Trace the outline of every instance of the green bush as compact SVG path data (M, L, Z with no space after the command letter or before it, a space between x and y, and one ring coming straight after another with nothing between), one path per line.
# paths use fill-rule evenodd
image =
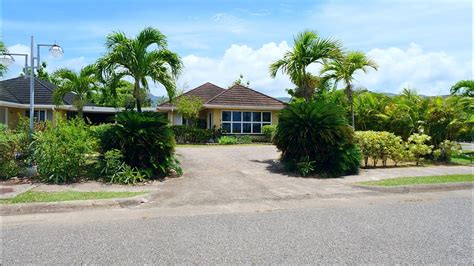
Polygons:
M279 121L276 132L273 139L278 149L282 151L282 161L286 169L292 171L296 171L298 163L308 161L315 161L313 173L318 173L323 175L334 176L356 173L358 170L360 162L360 153L357 148L353 146L353 138L354 134L345 117L345 110L341 107L333 103L313 101L297 101L290 104L280 112Z
M222 136L218 139L218 143L221 145L231 145L238 144L238 139L236 137L232 136Z
M123 155L119 150L113 149L108 151L104 154L104 158L102 164L102 168L101 173L104 179L104 181L112 183L129 184L133 184L144 181L144 176L136 168L132 168L123 161Z
M430 141L431 137L425 134L420 134L416 133L411 135L408 139L407 144L408 142L408 148L410 152L414 157L416 162L416 165L419 165L421 157L431 153L433 148L433 145L429 145L425 144L425 143Z
M362 153L364 160L364 164L367 168L368 163L368 159L371 158L373 162L373 166L375 167L380 159L382 162L383 166L387 166L387 160L392 159L396 164L404 160L409 160L410 157L408 152L406 146L400 137L392 133L383 131L356 131L355 134L356 143L360 149Z
M240 136L236 136L237 140L237 144L251 144L252 142L252 137L248 135L238 135Z
M433 152L433 153L435 160L441 161L447 163L451 162L451 157L459 154L461 150L461 146L456 142L448 140L444 140L444 141L440 143L439 148L434 151Z
M92 136L85 123L80 118L67 121L58 121L56 126L48 125L44 131L39 131L34 134L34 151L33 156L38 168L39 178L44 182L53 183L57 184L67 182L77 181L83 173L88 162L88 158L91 158L96 149L96 139Z
M21 162L17 160L17 155L20 150L21 145L20 142L21 139L19 134L15 134L15 132L2 128L0 131L0 179L8 179L16 176L21 172L22 168Z
M267 142L271 142L276 131L276 125L266 125L262 127L262 132L265 137L265 139Z
M206 143L214 137L214 133L212 130L197 128L189 126L183 125L173 125L175 126L171 126L171 127L173 131L177 142L180 143Z
M115 125L113 124L102 124L98 125L90 126L91 133L93 137L97 139L100 152L103 153L111 149L115 146L115 142L116 142L114 129Z
M252 135L250 136L252 143L265 143L270 142L272 141L268 141L267 137L262 135Z
M109 144L108 150L112 149L117 149L122 152L124 162L128 165L139 170L149 178L163 177L168 174L170 170L181 171L177 165L177 161L174 157L174 149L176 144L173 132L168 123L167 117L153 112L145 112L141 113L130 111L117 114L117 123L112 129L110 133L112 140Z

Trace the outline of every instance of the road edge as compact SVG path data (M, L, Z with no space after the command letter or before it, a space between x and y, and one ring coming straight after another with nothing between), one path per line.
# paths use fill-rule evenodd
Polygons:
M459 190L470 189L474 188L474 182L459 182L457 183L448 183L432 184L414 185L392 186L393 187L387 186L373 186L367 185L351 184L351 186L368 190L390 193L406 193L421 192L440 191Z

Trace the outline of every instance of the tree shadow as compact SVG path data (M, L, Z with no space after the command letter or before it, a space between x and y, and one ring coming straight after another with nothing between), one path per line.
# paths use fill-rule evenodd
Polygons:
M268 172L288 177L297 178L320 179L328 179L317 175L312 175L304 177L294 172L287 172L284 168L283 164L278 160L270 159L266 159L268 160L251 160L249 161L263 164L267 164L265 168Z

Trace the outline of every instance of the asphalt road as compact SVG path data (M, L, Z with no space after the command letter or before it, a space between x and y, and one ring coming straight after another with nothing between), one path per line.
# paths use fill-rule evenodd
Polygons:
M17 217L6 218L2 225L2 265L21 264L126 264L196 263L200 264L271 263L297 264L334 263L433 264L473 264L473 211L472 190L414 196L394 195L361 203L362 199L352 199L333 204L325 204L265 212L241 212L213 214L178 215L144 215L140 212L152 213L154 210L135 210L140 214L127 216L132 210L116 214L109 210L103 210L100 214L83 213ZM445 195L440 197L432 195Z

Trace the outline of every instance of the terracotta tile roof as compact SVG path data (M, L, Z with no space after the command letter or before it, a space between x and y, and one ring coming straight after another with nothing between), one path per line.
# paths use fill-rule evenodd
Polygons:
M29 86L30 78L18 77L11 79L0 81L0 101L4 101L13 103L26 104L30 104L30 90ZM53 100L53 91L57 86L49 82L40 79L35 77L34 85L35 91L35 104L40 105L54 105ZM65 104L69 105L73 104L74 94L70 93L67 93L64 98Z
M281 101L272 97L266 95L262 93L241 85L235 85L220 94L209 100L206 104L213 105L218 105L241 106L259 106L284 107L284 103Z
M208 82L195 88L189 91L178 97L189 96L195 96L201 98L204 103L211 99L217 95L225 91L227 91L226 90L211 83ZM160 107L170 107L175 105L172 105L168 102L161 104Z
M181 96L190 95L196 96L202 99L205 105L215 105L238 106L251 106L274 107L284 107L285 103L281 101L249 88L241 85L235 85L228 89L224 89L208 82L204 84L187 92ZM170 107L174 106L167 102L158 107Z

